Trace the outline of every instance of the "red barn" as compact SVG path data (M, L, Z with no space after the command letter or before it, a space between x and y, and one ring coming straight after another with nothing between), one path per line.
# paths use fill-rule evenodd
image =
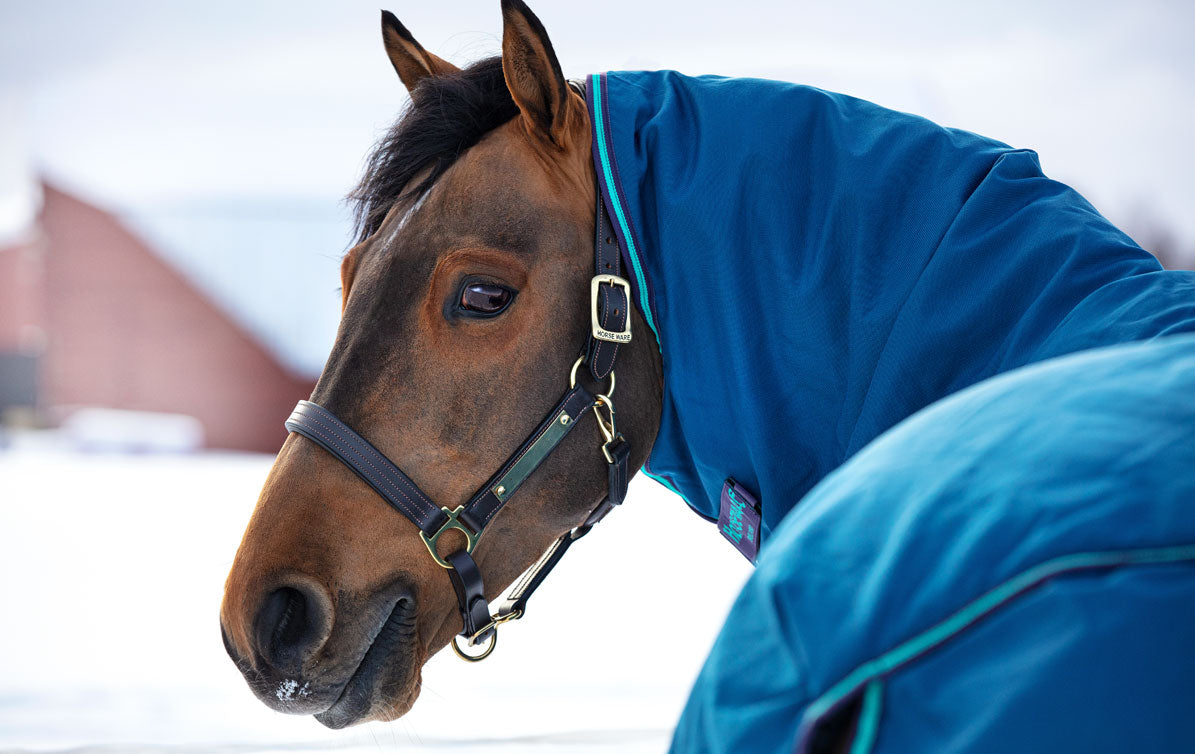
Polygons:
M314 380L287 369L268 349L113 216L52 186L43 186L44 202L35 227L27 240L0 250L0 411L32 414L44 421L65 417L73 407L85 406L183 414L198 418L208 447L275 452L286 435L281 423L298 399L309 396Z

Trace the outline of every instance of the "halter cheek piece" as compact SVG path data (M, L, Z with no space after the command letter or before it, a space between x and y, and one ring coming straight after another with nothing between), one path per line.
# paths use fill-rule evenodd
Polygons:
M539 425L480 490L465 504L454 509L438 506L405 474L369 442L320 405L301 400L285 424L288 430L314 441L354 471L388 503L417 526L432 558L447 571L457 597L463 629L453 642L454 651L465 660L478 661L489 655L496 645L498 625L524 617L528 600L571 546L625 498L629 477L630 445L617 430L612 396L615 385L614 366L620 345L630 342L630 286L620 275L620 254L617 239L599 189L595 225L595 270L590 293L591 330L583 353L573 365L568 389ZM481 574L471 554L487 525L519 488L591 409L602 436L601 452L608 467L608 494L580 525L561 536L519 580L495 613L490 614ZM583 362L598 382L610 378L607 393L595 395L576 382L577 369ZM453 529L463 535L465 546L444 557L437 551L440 538ZM484 646L480 654L468 655L460 645L462 637L468 646Z

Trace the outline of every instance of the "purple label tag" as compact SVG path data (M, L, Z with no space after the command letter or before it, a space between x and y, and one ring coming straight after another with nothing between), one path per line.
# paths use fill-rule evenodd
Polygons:
M722 489L718 527L723 536L728 540L751 562L755 562L759 547L760 511L758 501L743 487L732 479L727 479Z

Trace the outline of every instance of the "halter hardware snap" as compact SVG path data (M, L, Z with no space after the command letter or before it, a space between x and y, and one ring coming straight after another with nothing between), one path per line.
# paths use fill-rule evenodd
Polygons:
M468 642L469 646L475 646L486 633L492 630L496 633L497 627L508 622L516 620L522 617L522 610L516 610L508 614L495 614L487 624L478 630L468 638Z
M600 431L607 443L612 442L617 434L615 420L615 407L609 395L604 394L596 396L595 403L595 416ZM603 418L600 409L603 405L606 409L608 418Z
M522 617L523 611L517 609L510 613L493 615L487 624L468 637L466 646L476 646L487 633L491 633L491 639L484 652L478 655L470 655L464 652L457 641L461 636L454 636L452 643L454 651L461 658L471 662L477 662L486 658L493 650L496 645L497 635L497 627L505 623L516 620Z
M598 311L598 300L601 284L622 288L629 306L631 299L631 291L629 282L625 279L616 275L608 274L598 274L591 279L591 333L593 338L610 342L623 344L632 341L630 311L627 312L625 328L621 331L613 331L607 330L601 326Z
M472 554L481 532L473 532L459 520L459 516L466 506L462 505L454 509L442 507L441 511L447 516L447 520L431 537L420 531L421 537L433 559L443 568L451 570L453 566L438 554L437 549L438 540L445 532L455 529L463 533L466 538L466 552Z
M594 414L600 431L605 441L601 446L602 452L606 459L607 463L613 464L615 461L610 451L611 447L624 440L622 434L617 432L615 420L615 407L609 395L597 395ZM608 414L608 419L603 418L600 409L604 405Z

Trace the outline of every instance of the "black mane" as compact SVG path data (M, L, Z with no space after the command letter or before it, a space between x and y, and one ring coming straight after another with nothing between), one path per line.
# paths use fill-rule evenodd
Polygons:
M513 118L519 111L508 92L499 56L481 60L456 73L426 77L412 90L410 103L370 154L361 181L348 197L354 207L355 231L358 243L376 232L386 214L397 202L421 197L465 150L476 144L485 134ZM409 186L414 177L426 168L431 170L417 185Z

